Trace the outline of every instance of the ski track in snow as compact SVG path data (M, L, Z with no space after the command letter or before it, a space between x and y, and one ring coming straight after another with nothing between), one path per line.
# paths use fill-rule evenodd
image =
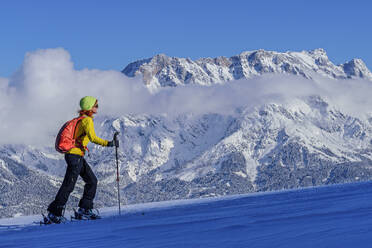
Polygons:
M0 220L0 247L80 247L215 247L346 247L369 247L372 240L372 182L367 182L276 192L257 193L246 195L194 200L184 200L126 206L122 211L122 216L117 216L117 208L107 208L102 210L103 219L94 221L84 221L58 225L40 226L30 224L36 220L40 220L40 216L28 216Z

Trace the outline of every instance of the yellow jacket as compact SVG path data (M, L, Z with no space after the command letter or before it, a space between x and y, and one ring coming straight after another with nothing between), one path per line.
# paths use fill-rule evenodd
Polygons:
M94 128L93 117L85 116L78 124L76 128L75 136L74 138L78 141L74 144L78 147L73 148L66 153L70 154L74 154L82 156L84 157L86 148L89 142L92 142L99 145L103 146L107 146L108 142L109 141L100 138L96 136ZM80 144L82 144L82 148Z

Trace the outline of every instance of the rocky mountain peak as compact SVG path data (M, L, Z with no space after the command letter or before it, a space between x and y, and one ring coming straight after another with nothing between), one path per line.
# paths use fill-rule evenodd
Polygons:
M318 58L319 57L324 57L328 58L326 51L322 48L316 48L318 49L311 50L308 52L310 55L314 55L313 56Z
M360 59L352 59L352 60L346 63L341 65L343 68L345 72L349 77L350 78L358 78L369 79L369 81L372 77L372 74L368 69L364 62Z
M310 51L294 52L283 52L267 51L262 49L253 51L245 51L232 57L202 58L194 61L188 58L184 58L170 57L164 54L160 54L148 59L142 60L129 64L122 72L128 76L133 77L137 75L142 75L144 83L151 89L155 90L161 87L177 86L187 84L211 85L218 83L241 79L246 79L267 73L286 74L298 75L310 79L316 74L326 78L337 79L359 78L372 80L372 74L361 59L354 59L342 65L335 65L329 59L324 49L320 48Z

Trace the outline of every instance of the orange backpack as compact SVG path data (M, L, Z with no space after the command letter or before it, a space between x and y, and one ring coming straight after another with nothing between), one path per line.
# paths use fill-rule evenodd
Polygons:
M65 153L69 151L71 149L77 147L76 145L76 141L79 137L75 139L75 134L77 125L84 117L85 119L84 115L79 117L75 118L65 123L60 130L56 138L55 147L56 150L61 153Z

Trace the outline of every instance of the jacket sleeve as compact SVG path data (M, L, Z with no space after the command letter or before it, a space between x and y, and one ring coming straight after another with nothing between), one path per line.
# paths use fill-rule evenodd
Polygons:
M83 127L86 134L90 141L96 144L103 146L107 146L108 142L109 141L100 138L96 136L94 128L93 118L87 117L82 120L82 127Z

